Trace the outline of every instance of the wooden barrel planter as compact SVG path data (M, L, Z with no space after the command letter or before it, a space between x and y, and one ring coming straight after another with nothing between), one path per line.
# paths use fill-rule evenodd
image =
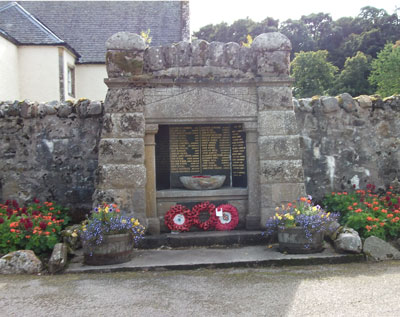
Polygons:
M309 241L306 237L305 233L304 228L300 227L290 227L292 228L278 229L278 233L279 251L294 254L317 253L323 251L324 232L314 232L312 237L312 241Z
M105 235L101 244L94 246L83 246L84 252L84 263L88 265L108 265L122 263L126 262L131 260L134 243L132 235L129 233L125 233L123 234Z

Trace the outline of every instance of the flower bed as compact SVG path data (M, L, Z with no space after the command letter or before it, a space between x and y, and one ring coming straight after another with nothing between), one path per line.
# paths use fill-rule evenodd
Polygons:
M368 184L366 190L357 190L353 192L333 192L325 197L323 202L325 206L331 210L336 211L340 213L340 223L357 230L362 238L366 238L370 236L375 236L384 240L389 240L394 239L400 236L400 195L392 192L391 189L380 194L375 193L375 185Z
M4 204L0 204L0 254L4 254L21 249L28 249L33 251L37 254L42 254L51 251L56 243L60 241L60 233L69 221L69 217L67 214L67 209L60 206L52 202L47 202L41 203L36 198L33 203L25 207L20 207L18 203L14 200L9 200Z

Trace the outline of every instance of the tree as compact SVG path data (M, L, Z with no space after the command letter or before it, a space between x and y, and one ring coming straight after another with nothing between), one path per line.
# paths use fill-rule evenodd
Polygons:
M338 69L338 68L331 63L327 61L328 51L324 50L320 50L315 52L304 52L296 53L293 61L291 64L291 72L295 79L294 95L297 97L309 97L326 93L329 88L332 87L334 80L334 76Z
M293 58L295 53L302 51L308 51L315 50L316 46L316 43L309 32L305 24L301 21L288 19L281 24L279 31L288 37L292 44L291 58Z
M258 35L264 33L277 31L278 27L279 21L269 17L260 22L255 22L248 18L244 19L240 19L234 22L230 25L224 22L219 24L213 25L209 25L202 27L199 31L194 33L194 36L200 39L203 39L209 42L215 41L226 42L234 42L241 43L246 41L248 35L251 35L253 39Z
M331 94L338 94L347 92L353 96L358 96L364 94L372 94L373 92L370 84L368 80L371 70L371 57L366 55L362 52L358 52L354 57L350 57L346 59L343 70L340 73L335 79L334 89L330 90Z
M369 80L371 84L375 84L377 87L377 93L384 97L389 96L395 94L400 94L400 41L397 41L396 44L389 43L385 45L384 49L378 53L377 58L372 61L372 71Z

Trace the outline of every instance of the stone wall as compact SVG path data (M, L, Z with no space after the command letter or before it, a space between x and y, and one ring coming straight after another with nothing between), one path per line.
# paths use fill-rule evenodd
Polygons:
M103 110L103 103L84 100L74 104L53 102L42 104L27 101L23 102L0 102L0 202L12 198L24 201L37 197L43 200L54 200L69 207L81 218L91 207L95 173L98 163L98 148ZM400 96L391 97L384 100L376 97L362 96L352 99L347 93L336 97L325 97L294 100L294 106L297 124L299 128L307 193L319 199L327 192L351 189L354 185L363 189L368 182L384 187L400 176ZM140 140L136 145L131 143L131 153L122 153L117 159L128 163L131 159L141 162L143 157L133 154L142 149L143 145ZM282 155L272 149L268 142L262 142L261 152ZM110 146L103 140L103 154L109 153ZM292 155L284 147L278 147L288 156ZM114 146L124 146L118 143Z
M303 152L303 160L306 179L306 186L307 192L319 200L326 193L354 188L365 188L367 184L372 183L379 187L387 187L394 181L400 178L400 96L389 97L383 100L376 96L360 96L354 99L348 94L343 94L336 97L322 97L318 98L294 100L294 104L297 122L300 130Z
M103 110L102 102L85 100L80 100L74 103L70 102L60 103L56 101L42 104L28 101L18 102L0 102L0 202L10 199L16 199L21 202L31 201L35 196L42 201L51 200L69 207L75 220L82 218L92 208L92 196L94 189L94 181L95 171L98 165L98 146Z

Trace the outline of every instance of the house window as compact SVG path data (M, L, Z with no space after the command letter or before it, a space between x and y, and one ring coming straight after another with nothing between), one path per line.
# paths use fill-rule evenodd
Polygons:
M67 91L69 96L74 97L75 97L75 68L71 66L68 66L67 81Z

